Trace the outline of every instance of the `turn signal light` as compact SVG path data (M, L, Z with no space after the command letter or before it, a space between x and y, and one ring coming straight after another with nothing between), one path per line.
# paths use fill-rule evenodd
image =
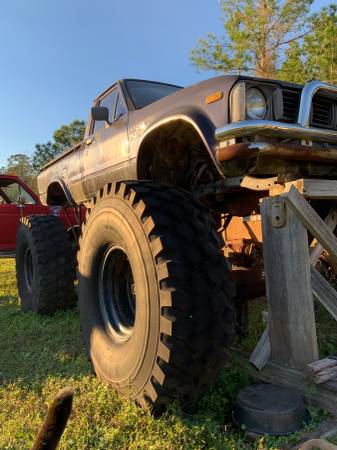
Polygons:
M217 91L219 92L215 92L209 95L205 98L205 103L208 104L215 102L222 99L223 97L223 92L221 91Z

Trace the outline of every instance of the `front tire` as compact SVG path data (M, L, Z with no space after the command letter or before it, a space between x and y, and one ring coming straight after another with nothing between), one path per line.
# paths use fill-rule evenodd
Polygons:
M232 285L228 280L228 270L220 250L219 238L213 230L209 213L187 193L152 182L125 182L106 185L92 203L80 242L79 263L79 299L82 328L87 349L96 374L120 392L135 400L142 406L151 405L156 409L167 403L176 395L191 396L203 385L208 383L225 363L224 349L233 335L233 311L231 305Z

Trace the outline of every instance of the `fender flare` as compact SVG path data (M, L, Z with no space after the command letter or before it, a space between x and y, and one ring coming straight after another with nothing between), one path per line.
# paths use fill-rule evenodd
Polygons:
M208 153L219 173L222 174L219 164L215 156L215 152L217 144L215 137L215 127L211 120L201 111L194 109L190 109L185 111L180 111L168 116L161 118L153 123L144 133L140 141L138 149L136 166L137 168L137 174L139 174L143 150L146 141L152 133L156 132L160 128L174 121L184 121L193 127L203 142Z
M70 206L75 207L76 205L76 203L73 198L71 194L70 190L65 182L65 180L64 179L60 177L56 177L50 182L47 189L47 193L46 200L48 200L48 193L50 186L54 184L58 184L61 188Z

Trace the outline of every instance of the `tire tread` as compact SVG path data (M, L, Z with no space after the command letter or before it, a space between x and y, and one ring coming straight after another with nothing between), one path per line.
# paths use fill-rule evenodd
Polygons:
M225 365L224 349L229 345L234 334L234 315L231 302L234 295L233 286L229 279L229 271L221 251L223 242L219 235L214 232L214 225L208 210L195 200L193 196L187 192L151 181L128 181L110 183L98 192L96 197L92 202L92 207L103 198L118 196L128 203L142 223L152 249L157 272L161 309L161 319L160 323L161 337L157 352L157 359L144 391L134 399L141 405L149 404L156 409L165 404L178 394L184 396L192 396L219 374L219 370Z

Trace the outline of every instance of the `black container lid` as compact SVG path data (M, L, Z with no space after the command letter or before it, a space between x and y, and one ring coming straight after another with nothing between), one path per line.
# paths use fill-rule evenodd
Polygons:
M288 434L297 431L303 427L303 422L307 421L309 417L308 413L304 406L303 398L296 392L290 389L261 383L249 386L241 390L238 394L234 405L234 409L233 413L234 419L240 426L244 425L247 430L260 434L279 435Z

